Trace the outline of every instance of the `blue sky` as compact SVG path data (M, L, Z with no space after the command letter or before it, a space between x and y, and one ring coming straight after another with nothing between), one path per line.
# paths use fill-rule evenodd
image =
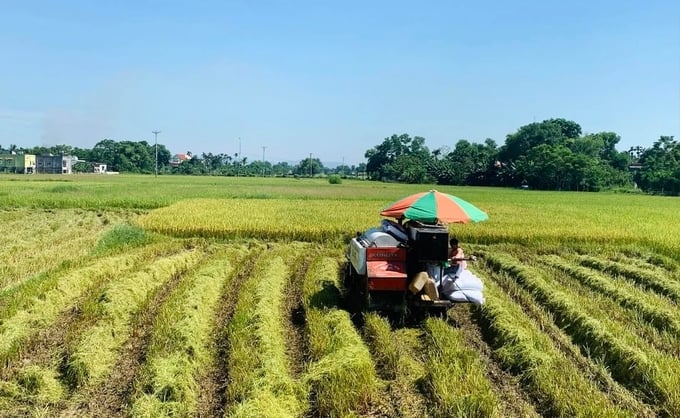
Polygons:
M501 146L508 134L529 123L559 116L579 122L585 132L613 131L621 135L620 151L635 145L649 146L661 135L680 135L680 2L667 0L635 1L478 1L474 2L350 1L335 2L309 1L58 1L4 0L0 17L0 146L69 145L91 148L102 138L153 141L152 130L162 130L157 139L174 153L187 151L234 154L240 147L249 160L262 159L262 146L268 161L296 161L311 155L325 162L364 162L364 152L394 133L425 136L428 148L453 147L459 138L479 142L491 137Z

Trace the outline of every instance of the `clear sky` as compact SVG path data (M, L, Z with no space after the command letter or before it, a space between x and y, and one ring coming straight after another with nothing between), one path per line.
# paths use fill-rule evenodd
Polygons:
M585 132L613 131L621 135L620 151L635 145L649 146L661 135L680 136L680 0L534 1L255 1L183 1L3 0L0 9L0 145L34 146L63 144L91 148L101 139L153 141L152 129L163 131L157 139L174 153L190 151L234 154L240 148L249 161L264 158L270 161L296 161L312 155L326 162L363 163L365 151L394 133L424 136L430 149L453 145L460 139L480 142L488 137L503 145L506 135L531 122L559 116L579 122Z

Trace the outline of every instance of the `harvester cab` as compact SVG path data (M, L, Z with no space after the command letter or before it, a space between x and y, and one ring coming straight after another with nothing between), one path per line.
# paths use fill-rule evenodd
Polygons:
M346 254L347 260L344 282L347 293L347 304L351 312L375 311L407 317L419 312L442 313L457 302L475 302L475 298L455 297L440 297L439 290L442 286L449 254L448 241L448 228L443 225L422 223L410 221L403 225L384 218L379 227L369 229L350 240ZM478 288L481 294L481 280Z

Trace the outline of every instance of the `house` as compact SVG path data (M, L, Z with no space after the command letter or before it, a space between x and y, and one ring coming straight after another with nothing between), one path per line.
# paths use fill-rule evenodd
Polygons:
M10 173L31 174L36 173L36 156L31 154L20 154L12 153L10 154L0 154L0 172Z
M75 157L77 162L77 157L63 155L41 155L37 157L37 162L36 167L37 173L46 174L72 174L72 167Z
M185 154L176 154L170 159L169 163L171 167L177 167L184 161L188 160L192 158L192 155L189 153Z
M102 163L92 163L93 168L93 172L97 174L106 174L107 172L107 165Z

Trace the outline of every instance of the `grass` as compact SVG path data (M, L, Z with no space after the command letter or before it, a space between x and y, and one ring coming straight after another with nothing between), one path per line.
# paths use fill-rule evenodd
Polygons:
M575 278L579 282L585 284L597 292L609 296L623 307L640 315L649 323L661 331L668 331L680 337L680 316L675 305L653 293L647 292L640 288L620 280L602 275L595 270L579 267L568 261L555 256L541 258L548 264L561 270Z
M402 347L398 346L398 341L394 337L389 323L386 319L375 313L370 313L365 316L363 330L365 336L371 349L373 357L380 371L383 378L390 380L396 379L400 374L400 362L402 355Z
M387 319L375 313L370 313L365 316L364 321L363 333L368 344L380 375L386 382L387 401L391 404L395 416L416 418L428 415L428 404L433 405L422 392L422 383L426 378L426 369L423 352L426 353L422 328L405 328L392 330Z
M645 288L648 288L657 293L665 296L677 303L680 302L680 283L663 274L643 268L636 267L617 262L609 261L587 256L581 256L578 261L582 265L623 277Z
M92 251L94 255L119 252L123 252L131 249L149 244L153 239L150 233L138 227L126 224L118 224L104 234Z
M610 405L615 405L621 409L639 417L650 417L655 415L650 408L639 400L633 392L627 390L612 378L607 368L596 359L592 359L584 356L579 347L573 343L569 335L563 332L554 321L553 316L535 301L530 294L505 273L498 274L492 273L486 267L482 266L488 277L501 287L506 297L521 307L523 314L527 316L533 327L541 331L548 339L561 358L568 361L567 373L577 370L583 380L605 394ZM471 309L480 323L484 324L488 321L482 314L482 309ZM534 395L542 401L546 396L537 391ZM597 398L602 395L597 393L591 396ZM488 329L484 333L490 336ZM559 379L560 375L556 374L555 378Z
M281 240L323 241L338 240L354 234L355 230L362 230L379 223L379 203L359 201L331 202L322 200L280 199L257 200L256 199L189 199L154 211L139 218L138 223L141 227L156 232L180 237L231 238L251 238ZM342 202L342 210L338 207Z
M56 403L63 399L65 391L61 383L58 378L58 373L52 369L48 369L35 365L31 365L22 370L17 379L18 383L27 396L31 396L41 403Z

